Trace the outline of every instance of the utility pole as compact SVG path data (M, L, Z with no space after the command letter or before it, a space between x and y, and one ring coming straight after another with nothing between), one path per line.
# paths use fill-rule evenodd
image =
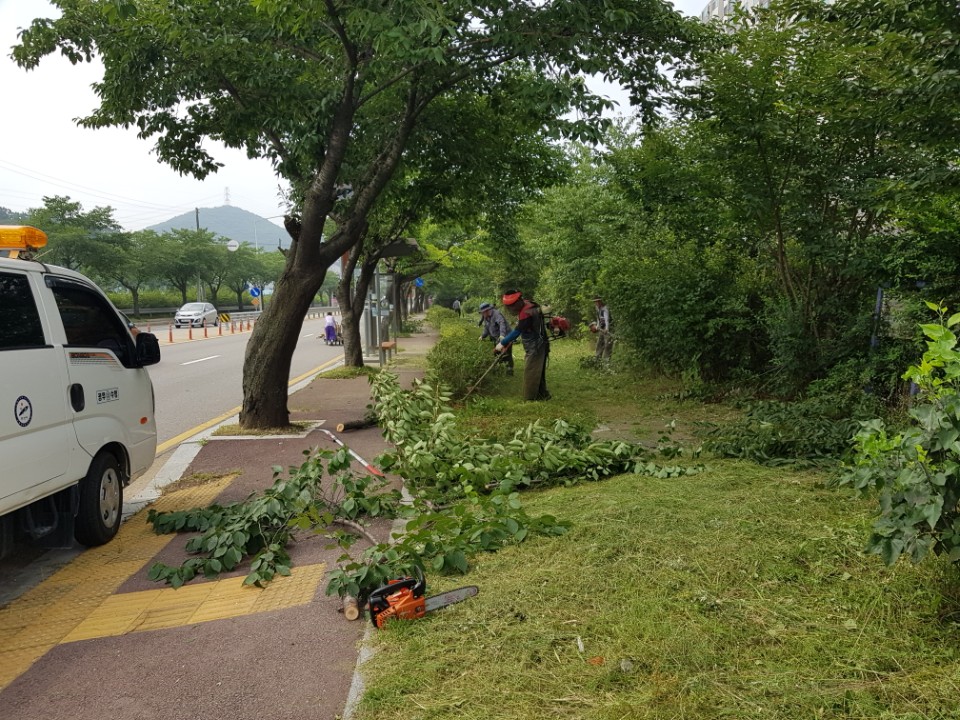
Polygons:
M202 281L199 272L198 274L197 297L197 302L204 302L204 294L202 285ZM199 208L195 208L195 223L197 232L201 231L200 230L199 213Z

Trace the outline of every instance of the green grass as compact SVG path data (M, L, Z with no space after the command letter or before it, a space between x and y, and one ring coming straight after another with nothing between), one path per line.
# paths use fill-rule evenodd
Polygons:
M547 384L553 398L546 402L522 402L523 351L519 347L514 350L516 365L514 377L503 376L498 368L491 372L493 379L480 394L471 395L461 409L461 422L487 436L502 437L534 420L562 418L590 428L602 425L610 435L598 434L599 438L614 437L655 445L668 423L678 421L674 439L694 443L697 422L729 419L740 413L722 405L706 405L696 401L678 399L681 388L679 380L660 377L638 377L626 373L606 372L580 368L580 358L592 356L592 346L585 341L561 340L553 343L547 371Z
M574 523L571 532L555 539L540 538L479 558L467 577L429 576L430 594L465 584L479 585L479 596L418 621L396 624L375 636L376 654L364 667L367 691L354 720L450 718L516 720L579 718L592 720L754 718L777 719L844 718L898 720L960 717L960 584L955 569L937 561L888 569L875 557L862 555L874 504L825 487L825 473L766 468L740 461L707 460L707 471L695 476L663 480L627 475L600 482L524 495L528 513L549 512ZM464 416L477 427L568 412L605 424L614 419L640 438L659 433L662 423L676 418L682 433L698 418L722 416L730 410L672 399L677 388L666 382L591 375L575 365L584 348L556 346L548 376L553 402L520 403L518 378L508 379L494 396L470 402Z
M240 424L226 424L221 426L210 435L214 436L258 436L281 435L299 435L317 423L306 421L291 421L289 426L275 428L247 429L242 428Z
M365 366L361 367L345 366L340 366L320 373L314 378L315 380L330 379L350 379L362 376L368 376L381 370L377 367L371 367Z

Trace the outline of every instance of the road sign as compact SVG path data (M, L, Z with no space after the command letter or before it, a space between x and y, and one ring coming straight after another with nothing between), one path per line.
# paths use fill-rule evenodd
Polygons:
M226 246L229 251L234 252L239 248L240 244L235 240L230 240Z
M255 307L259 307L260 303L260 299L258 297L254 296L251 301L251 304Z
M249 293L250 294L252 298L258 298L261 294L261 290L257 287L254 287L250 288Z
M415 280L415 285L418 287L423 287L424 285L424 281L422 278L418 277Z

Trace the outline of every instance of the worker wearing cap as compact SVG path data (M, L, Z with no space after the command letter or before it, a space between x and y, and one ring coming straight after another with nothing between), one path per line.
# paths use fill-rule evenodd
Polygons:
M596 352L595 355L597 361L609 364L612 352L613 345L612 330L612 322L610 312L608 307L600 296L595 296L593 299L595 306L597 318L595 322L591 324L591 330L597 334Z
M507 310L518 317L517 323L513 331L508 334L497 344L495 351L500 352L511 344L519 337L522 341L525 352L523 395L525 400L547 400L551 397L546 385L546 368L549 351L549 342L542 311L535 302L525 299L519 291L512 291L503 295L502 301Z
M510 324L501 312L490 303L482 302L479 307L483 329L480 341L488 339L494 342L501 342L512 331ZM501 361L506 367L506 375L513 375L514 363L512 351L512 346L508 346L500 353Z

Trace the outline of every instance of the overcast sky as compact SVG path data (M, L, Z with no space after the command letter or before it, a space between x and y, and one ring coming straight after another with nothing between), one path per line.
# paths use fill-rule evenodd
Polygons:
M29 72L19 69L9 56L20 28L26 27L36 17L52 17L56 10L45 0L0 0L0 87L4 105L0 115L0 206L19 211L41 206L43 196L65 195L82 204L85 210L108 205L115 209L115 217L124 229L136 230L199 207L214 207L229 203L267 218L283 214L278 182L268 162L248 160L242 152L211 145L213 156L225 165L218 173L202 182L181 175L157 161L151 151L152 143L137 138L135 130L111 129L90 130L77 127L75 119L89 114L98 105L90 84L99 80L103 72L97 64L72 65L59 55L45 57L37 68ZM707 0L678 0L673 4L686 14L698 16Z

